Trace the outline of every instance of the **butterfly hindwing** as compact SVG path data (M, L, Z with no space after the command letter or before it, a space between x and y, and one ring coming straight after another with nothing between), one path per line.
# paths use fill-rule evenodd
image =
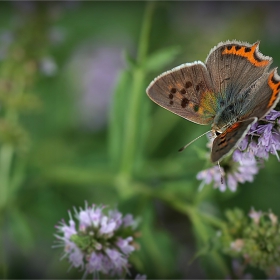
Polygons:
M253 118L246 120L234 123L234 124L229 127L222 133L215 138L213 142L211 154L211 158L212 162L216 162L219 161L226 155L235 147L237 146L243 137L247 132L250 128L253 123L257 121L257 118Z
M265 74L257 81L253 85L251 97L246 100L243 107L244 114L243 118L257 117L259 119L263 117L273 108L274 108L279 101L280 97L280 77L277 73L276 69L274 69L269 73Z
M190 63L184 64L162 74L156 78L151 83L147 89L148 96L156 103L166 109L186 119L199 124L211 124L216 113L213 105L210 101L215 99L212 84L207 70L205 66L202 62L196 62L194 63ZM208 97L212 95L212 99Z

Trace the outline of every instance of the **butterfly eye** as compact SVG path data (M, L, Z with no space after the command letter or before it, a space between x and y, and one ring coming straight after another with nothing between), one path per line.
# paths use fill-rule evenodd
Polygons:
M216 131L215 132L216 136L219 136L221 133L222 132Z

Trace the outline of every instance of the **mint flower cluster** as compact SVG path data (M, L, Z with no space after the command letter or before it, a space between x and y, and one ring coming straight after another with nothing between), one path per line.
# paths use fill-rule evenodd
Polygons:
M280 160L277 151L280 151L280 111L273 110L265 116L263 120L260 120L251 127L247 134L233 153L232 156L226 158L221 161L221 170L218 165L202 171L197 174L197 179L202 181L200 187L202 187L206 184L213 184L214 187L224 191L228 188L232 191L236 190L239 183L250 182L254 181L254 177L258 172L263 163L263 161L268 159L270 154L275 155L280 162ZM224 180L220 180L223 175Z
M247 217L240 209L234 209L226 212L227 221L224 228L218 238L221 249L224 253L234 258L243 264L243 272L246 272L247 268L252 267L260 269L269 277L279 279L280 275L279 265L280 263L280 225L278 221L278 217L270 211L266 213L252 209Z
M64 254L62 258L67 258L72 267L79 268L84 271L84 277L90 274L98 278L99 274L114 276L123 276L129 273L129 267L128 258L135 249L134 237L135 233L136 222L130 214L123 216L118 210L108 210L103 206L97 206L93 205L89 208L86 204L85 209L75 210L75 216L76 222L69 211L70 220L67 224L64 220L56 227L59 233L55 235L59 242L60 246L64 247Z
M249 131L239 146L241 153L235 154L233 155L236 161L241 161L241 163L243 159L253 158L262 159L268 159L269 155L272 154L276 156L279 162L280 161L279 157L277 153L280 149L280 112L275 110L271 110L264 118L264 120L260 120L256 123L252 125Z

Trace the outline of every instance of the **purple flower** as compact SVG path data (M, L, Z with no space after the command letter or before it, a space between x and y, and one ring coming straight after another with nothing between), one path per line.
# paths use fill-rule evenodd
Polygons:
M112 235L113 233L116 229L116 222L113 220L108 219L108 217L107 216L103 216L101 220L101 226L100 230L99 230L101 234L105 234Z
M131 244L133 240L134 239L130 236L125 239L119 238L116 244L118 245L118 246L125 255L129 255L131 252L135 250L135 249Z
M128 261L125 255L121 253L117 250L115 249L111 249L107 248L105 251L107 255L109 262L108 261L108 266L111 271L115 271L118 275L121 275L123 271L123 267L127 272L128 266Z
M84 269L86 275L91 273L95 275L99 273L112 276L117 275L119 276L129 272L128 269L129 265L128 260L129 255L136 249L133 245L134 239L134 234L133 227L135 223L131 214L124 216L117 210L105 212L105 207L99 207L94 205L89 208L86 203L85 209L75 210L75 217L78 222L77 226L69 211L70 219L68 225L64 220L57 228L60 234L55 235L64 248L64 253L63 258L67 257L72 267Z
M39 69L43 75L44 74L46 76L54 76L57 72L58 68L56 63L54 59L53 58L49 56L45 56L44 58L43 56L39 62Z
M247 159L243 158L242 161L238 162L233 160L229 160L225 162L221 162L221 169L217 166L212 167L208 169L201 171L197 174L197 179L202 180L201 184L199 188L201 189L204 185L208 184L213 183L214 188L218 188L222 191L225 191L227 187L232 191L236 190L238 183L243 183L247 181L252 182L255 174L257 174L258 170L257 163L255 159Z
M264 120L260 120L252 126L246 136L241 142L239 146L240 151L243 153L239 155L239 161L243 158L254 157L261 159L268 159L270 153L277 156L279 162L280 160L277 151L280 150L280 112L276 111L277 110L273 110L265 116Z
M124 67L121 54L123 49L117 42L101 44L96 45L88 44L83 45L75 52L73 57L69 63L69 69L70 81L76 89L77 94L77 101L76 103L79 121L83 129L95 131L104 128L108 120L108 112L111 98L119 73Z
M126 214L128 215L124 216L123 220L123 224L125 227L132 226L134 228L136 224L134 218L133 220L133 216L130 214Z
M255 211L254 208L252 208L249 214L249 218L250 216L251 220L252 218L255 224L259 224L260 220L260 218L261 218L263 214L262 211Z
M71 243L71 245L69 255L69 260L71 264L75 267L83 267L84 265L83 258L83 254L79 248L73 243Z
M9 49L11 45L14 41L15 40L15 36L12 32L8 30L5 30L0 32L0 43L1 41L0 50L0 61L5 59L8 54Z
M104 257L104 255L100 253L92 252L89 257L88 260L88 264L87 262L86 267L87 273L94 273L98 271L105 273L107 273L106 267L107 266L103 267Z
M245 273L245 271L244 271L246 267L245 265L242 265L240 261L236 259L233 259L232 264L233 278L227 278L230 279L253 279L253 276L249 273Z

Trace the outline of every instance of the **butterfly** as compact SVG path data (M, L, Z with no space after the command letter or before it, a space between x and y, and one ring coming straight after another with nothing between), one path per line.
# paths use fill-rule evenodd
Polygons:
M205 63L198 61L183 64L163 73L157 77L151 82L146 91L151 100L166 109L188 120L201 125L211 125L211 130L214 137L211 152L211 158L212 162L216 162L220 161L234 149L240 142L254 123L265 116L268 112L274 108L279 100L280 84L280 77L277 73L277 68L269 70L272 61L271 57L263 55L259 50L259 42L251 44L234 40L220 43L212 49L206 59Z

